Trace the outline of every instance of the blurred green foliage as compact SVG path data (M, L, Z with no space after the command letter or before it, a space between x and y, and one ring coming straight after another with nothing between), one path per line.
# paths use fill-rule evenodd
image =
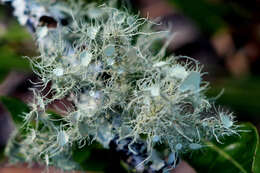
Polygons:
M215 5L204 0L198 0L194 1L186 0L170 0L173 4L179 8L185 15L187 15L197 22L197 23L203 31L206 31L206 33L213 33L219 30L220 28L225 27L226 23L225 22L221 17L224 13L226 9L224 6L219 5Z
M222 105L226 105L234 110L234 112L239 112L242 114L251 116L251 118L254 118L260 120L260 104L259 100L260 96L260 92L259 88L260 84L260 78L255 76L255 77L242 78L238 79L234 78L223 78L214 83L211 83L211 87L208 92L208 96L214 97L215 96L224 88L224 92L218 100L217 98L217 103Z
M229 27L228 26L230 22L228 18L233 18L237 20L235 21L240 21L241 25L243 22L241 21L245 21L251 18L252 16L249 10L242 6L240 2L230 1L225 1L217 0L219 1L201 0L192 1L188 0L167 0L170 2L174 5L186 15L188 16L195 21L203 32L205 34L211 35L223 28Z
M0 49L1 54L0 57L1 58L0 65L0 82L3 80L10 70L14 69L17 70L28 71L30 70L30 66L27 60L26 59L22 59L21 56L18 55L13 48L7 45L3 45L5 46L1 46Z
M33 51L29 48L31 46L25 44L33 44L32 37L27 30L23 27L14 19L6 16L7 14L7 10L2 6L0 6L0 83L4 80L5 76L13 69L21 71L21 70L26 72L30 71L30 66L27 60L26 60L21 56L27 55L31 55Z
M26 104L19 100L14 98L2 96L1 98L0 96L0 100L2 103L7 109L9 111L13 121L17 127L23 125L24 121L23 116L22 118L22 113L30 111L28 106Z
M190 155L186 157L187 161L195 168L198 173L205 173L203 172L212 173L239 173L237 172L244 173L259 173L260 171L259 167L260 163L260 157L259 148L260 150L259 142L259 138L257 130L252 124L248 123L243 123L245 124L241 124L241 130L240 135L227 137L221 141L225 143L221 144L215 141L210 142L208 141L204 143L209 147L202 151L194 152L190 158Z

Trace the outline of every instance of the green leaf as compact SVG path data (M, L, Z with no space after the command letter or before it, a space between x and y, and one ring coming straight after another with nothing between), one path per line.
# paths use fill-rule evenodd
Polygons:
M1 98L0 96L0 100L10 113L13 120L15 124L15 125L20 126L24 123L23 122L22 113L30 111L27 105L23 102L17 99L3 96Z
M252 171L255 173L260 173L260 146L259 135L257 135L257 147L255 151L255 156L253 162ZM258 130L256 129L255 129L256 131Z
M228 137L222 140L223 144L218 143L215 141L205 143L209 146L201 154L200 151L194 152L191 157L186 157L186 159L190 164L190 165L194 167L198 173L205 173L203 172L212 173L255 173L259 173L259 167L260 163L259 154L259 138L257 130L253 125L249 123L241 124L241 130L244 130L240 134L240 136L237 135Z

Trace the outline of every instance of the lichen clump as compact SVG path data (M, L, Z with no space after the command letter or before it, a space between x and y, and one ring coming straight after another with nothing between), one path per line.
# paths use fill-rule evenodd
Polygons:
M113 140L119 142L125 139L132 139L128 149L134 153L138 152L130 145L142 140L147 150L147 158L143 162L149 161L156 162L154 153L160 153L161 159L168 158L168 162L174 166L177 157L182 153L204 147L202 141L211 139L215 137L219 142L220 137L237 133L232 114L216 109L204 95L209 83L202 80L204 74L199 63L191 58L171 55L167 57L165 51L167 45L162 46L160 50L153 49L159 40L171 38L171 33L166 31L155 32L152 28L157 24L146 19L106 5L96 6L92 4L84 6L61 3L50 4L44 7L46 11L56 9L58 14L52 14L56 17L64 16L69 23L65 26L57 25L57 27L39 26L36 31L36 40L39 46L40 56L29 59L35 73L41 78L40 82L34 82L35 86L32 90L35 98L31 105L31 112L24 114L25 126L29 130L28 134L19 141L21 155L28 163L36 160L64 168L64 157L71 157L71 149L74 145L82 147L96 140L105 147L109 147L109 143ZM48 110L48 106L58 100L63 106L63 116L56 120ZM164 145L166 149L162 152L157 151L157 145ZM12 156L12 147L15 143L9 143L8 153ZM162 169L162 164L154 164L154 170ZM70 163L70 169L75 169L79 165ZM17 138L18 132L13 140Z

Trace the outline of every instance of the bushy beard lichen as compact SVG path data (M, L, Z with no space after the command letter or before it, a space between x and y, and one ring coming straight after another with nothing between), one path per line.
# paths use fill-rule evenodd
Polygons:
M41 80L40 82L33 82L36 88L32 89L35 97L34 101L31 105L31 112L24 114L25 126L29 128L33 134L26 137L20 143L19 151L24 158L26 162L39 161L64 168L57 160L63 158L63 155L70 156L72 145L76 144L81 147L95 140L99 142L105 147L109 148L112 141L117 145L117 150L123 150L123 146L127 146L131 156L140 156L139 161L132 165L140 170L146 169L140 165L145 165L148 161L152 162L149 169L156 171L175 167L179 154L192 150L196 150L205 147L202 141L214 138L220 141L219 137L235 134L237 127L234 123L232 114L216 109L203 94L207 90L208 83L202 80L203 75L201 66L195 59L179 56L165 56L165 50L172 38L172 34L168 31L153 32L152 28L156 23L121 10L104 5L98 6L93 4L83 5L79 2L70 2L26 1L22 8L32 13L38 13L32 10L32 6L36 6L41 9L33 20L24 16L20 16L16 9L16 14L23 25L25 20L34 21L37 27L35 36L40 52L40 56L29 59L32 65L34 73L38 75ZM66 115L61 117L59 126L47 111L48 105L65 98L71 102L73 106L64 104ZM41 15L52 16L57 25L40 24ZM169 38L159 51L153 49L155 41ZM14 136L6 149L10 157L14 157L11 142L16 141ZM164 151L159 154L155 146L162 143L165 147ZM141 142L145 149L137 151L136 146ZM19 0L12 0L14 7ZM36 122L36 126L29 125L32 121ZM60 23L66 19L66 26ZM69 167L75 170L78 165ZM141 154L145 150L145 155Z

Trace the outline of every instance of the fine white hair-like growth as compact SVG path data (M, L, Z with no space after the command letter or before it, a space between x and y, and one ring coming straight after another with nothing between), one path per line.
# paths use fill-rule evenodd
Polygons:
M109 148L109 144L113 141L120 147L126 140L129 151L137 156L140 151L136 149L135 144L140 142L145 146L146 154L135 166L139 169L144 169L139 165L145 165L149 161L153 163L149 166L153 171L166 170L176 165L176 160L181 153L205 147L202 141L215 138L220 142L222 136L228 136L236 133L237 126L231 113L215 108L204 95L209 84L203 80L202 66L194 59L182 56L165 56L165 48L169 42L159 50L153 49L158 40L172 38L170 32L166 31L155 32L152 28L157 24L139 16L130 14L128 11L115 9L107 5L84 4L79 1L60 2L36 1L30 0L22 8L34 6L43 7L43 13L54 18L57 22L57 27L49 27L45 25L37 25L35 37L41 54L37 57L29 58L34 72L42 80L36 83L33 92L35 96L31 111L24 115L25 122L24 126L30 129L31 134L24 137L19 143L19 148L14 152L18 132L11 139L7 148L7 152L12 159L17 162L17 150L20 152L19 159L24 159L28 162L37 161L67 169L78 169L78 165L70 160L73 145L81 147L95 140L99 142L105 147ZM55 120L47 110L49 104L62 99L70 101L72 105L64 105L66 108L65 115ZM165 145L164 150L159 152L156 147L161 144ZM15 14L19 17L22 25L25 17L19 15L17 10ZM63 26L58 21L66 18L67 24ZM17 4L19 0L13 0L13 5ZM67 158L66 163L63 158ZM67 163L70 161L69 168Z

